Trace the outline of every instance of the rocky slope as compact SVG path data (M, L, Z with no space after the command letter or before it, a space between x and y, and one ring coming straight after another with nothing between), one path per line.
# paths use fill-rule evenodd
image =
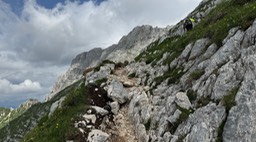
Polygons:
M193 30L186 32L182 30L182 21L174 26L168 34L149 44L134 60L127 64L104 61L91 69L86 71L84 80L79 81L59 93L47 102L35 105L36 111L26 111L24 116L29 116L29 118L19 117L9 124L13 127L17 124L23 122L23 127L30 129L37 126L22 139L26 141L79 141L102 142L106 141L149 142L155 141L166 142L239 142L244 141L255 142L255 117L256 93L255 79L256 59L255 55L256 49L256 1L216 0L204 0L189 16L197 17L197 22ZM28 132L24 129L4 127L0 132L0 141L19 141ZM84 62L83 58L76 57L76 62ZM81 68L80 75L84 72ZM6 136L1 136L4 131Z
M171 27L161 28L154 27L147 25L142 25L144 26L139 26L134 28L129 34L121 38L121 39L118 43L111 46L105 49L97 48L91 50L87 52L82 53L76 56L76 58L72 60L71 66L66 73L65 73L59 77L52 90L48 97L45 99L48 100L51 98L58 92L73 83L82 78L82 74L84 70L88 67L97 65L99 63L104 60L111 60L115 62L119 62L130 61L134 59L146 46L160 37L166 34L170 28Z
M31 99L27 101L20 105L18 108L14 109L10 108L11 109L5 108L0 108L0 129L6 125L11 121L15 119L21 115L33 105L38 103L38 100Z

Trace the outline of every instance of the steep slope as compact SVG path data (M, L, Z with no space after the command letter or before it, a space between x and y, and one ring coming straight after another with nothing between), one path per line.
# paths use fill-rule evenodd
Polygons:
M129 34L121 38L121 39L118 43L111 46L105 49L97 48L90 50L90 51L79 54L72 62L71 66L66 73L60 76L57 81L53 87L52 91L46 99L48 100L53 97L56 93L64 88L82 78L82 72L88 67L97 65L99 63L104 60L108 59L117 62L122 62L125 60L129 61L133 60L135 56L137 56L140 52L142 50L149 44L157 39L161 36L165 35L171 27L163 28L165 29L159 28L153 28L152 26L144 25L143 26L139 26L134 28Z
M11 121L15 119L21 115L33 105L39 102L37 101L39 100L35 100L31 99L27 101L22 104L16 109L0 108L0 129L6 125Z
M79 85L79 81L66 88L61 91L57 94L50 100L48 102L42 103L35 103L31 104L31 102L36 102L34 101L28 101L28 103L24 103L20 108L24 108L22 107L28 108L27 110L22 113L22 115L17 115L14 117L16 118L11 121L8 120L8 122L4 127L0 129L0 141L3 142L16 142L21 141L21 140L24 136L26 134L35 127L40 120L44 117L52 113L52 111L53 111L59 107L58 103L63 100L64 96L73 88ZM29 108L28 105L32 105ZM11 112L8 114L12 114ZM12 111L15 112L15 110ZM13 113L16 114L18 113Z
M134 61L128 64L116 63L107 60L87 72L83 83L79 82L62 91L61 95L56 95L43 105L47 106L45 113L41 115L39 125L25 136L24 141L97 141L101 142L106 141L114 142L119 141L143 142L154 141L178 142L182 141L189 142L239 142L243 141L254 142L256 132L255 117L256 93L255 79L256 59L255 55L256 43L256 2L248 0L241 1L233 0L205 0L189 15L196 17L198 22L194 28L188 32L182 31L182 21L172 28L168 36L164 36L153 42L136 57ZM18 141L22 136L11 136L7 135L0 141L7 141L11 137ZM9 123L13 126L19 122L30 122L19 118ZM4 127L4 131L0 130L0 139L3 132L8 132L8 127ZM26 111L36 114L42 111L38 109L36 112ZM22 130L12 131L13 135ZM77 58L78 62L82 61L82 58ZM39 118L31 124L35 125ZM23 129L23 136L27 132Z

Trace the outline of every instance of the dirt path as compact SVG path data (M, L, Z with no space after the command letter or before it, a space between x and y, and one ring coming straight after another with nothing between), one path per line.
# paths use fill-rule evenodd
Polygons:
M121 107L117 115L114 116L114 124L113 124L109 127L112 129L107 130L111 135L109 141L110 142L138 142L138 141L135 136L136 136L135 134L134 127L130 121L128 114L128 104L125 105ZM118 68L120 69L116 69L111 77L112 78L118 80L123 83L124 87L130 87L135 86L136 82L137 82L136 78L128 78L128 74L126 70L123 69L125 68Z
M109 142L138 142L138 141L135 136L134 130L134 126L131 123L128 116L128 107L126 106L122 108L116 116L114 116L114 123L116 124L112 124L111 129L107 131L111 134L111 135L109 139Z

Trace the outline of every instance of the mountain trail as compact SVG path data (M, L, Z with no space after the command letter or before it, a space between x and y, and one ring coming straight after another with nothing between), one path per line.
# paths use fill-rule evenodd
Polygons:
M138 142L137 138L135 136L134 126L131 123L128 114L128 107L127 105L120 109L118 114L114 116L114 120L115 124L112 124L111 129L107 130L107 133L110 133L111 135L109 139L109 142Z

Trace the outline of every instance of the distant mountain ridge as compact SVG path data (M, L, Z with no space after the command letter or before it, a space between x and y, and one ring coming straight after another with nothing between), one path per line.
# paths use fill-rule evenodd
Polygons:
M0 108L0 129L6 125L11 121L14 119L15 119L21 115L28 109L33 105L39 103L38 100L33 99L29 99L29 100L20 105L17 109L9 108L11 109L7 108Z

